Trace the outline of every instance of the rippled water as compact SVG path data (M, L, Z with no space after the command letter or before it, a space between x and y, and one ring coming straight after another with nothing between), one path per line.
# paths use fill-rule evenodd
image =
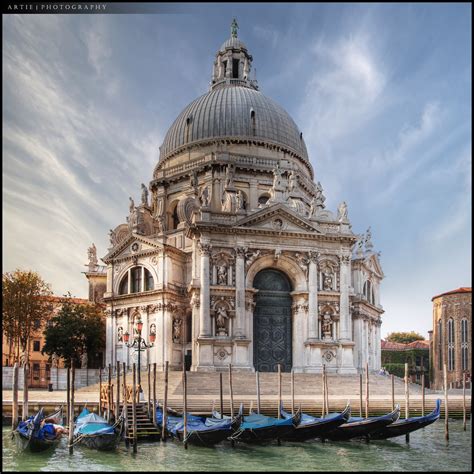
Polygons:
M471 441L471 424L464 433L461 421L450 421L450 439L448 444L444 438L444 421L440 420L434 424L410 434L410 443L406 445L404 436L384 441L366 441L327 442L322 444L319 440L301 443L284 443L280 446L273 444L263 446L251 445L236 445L235 449L228 444L218 445L214 448L201 448L190 446L186 452L182 446L172 441L163 442L143 442L138 445L138 454L134 455L122 444L115 453L101 453L81 447L76 447L73 455L69 455L65 440L52 452L34 454L18 452L7 427L3 427L3 471L169 471L173 470L196 471L384 471L472 471Z

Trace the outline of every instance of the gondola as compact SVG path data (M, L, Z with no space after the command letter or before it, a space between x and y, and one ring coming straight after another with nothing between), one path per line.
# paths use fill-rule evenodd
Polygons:
M113 424L111 424L101 416L91 412L85 407L76 419L73 438L73 443L85 446L89 448L104 451L109 451L116 448L123 434L124 420L124 415L120 416L118 420Z
M315 417L302 413L300 423L296 426L294 430L284 437L283 439L287 441L303 441L316 438L317 437L321 437L349 420L351 412L351 410L349 402L341 413L332 413L322 418ZM281 409L281 416L286 419L292 418L292 414L288 413Z
M381 416L365 418L357 417L352 417L345 423L324 435L323 438L336 441L345 440L361 437L367 437L372 433L383 428L399 419L400 413L400 408L397 404L395 408L392 412Z
M182 414L179 414L173 410L167 409L166 426L166 430L171 436L180 441L199 446L212 446L230 437L240 426L242 419L242 409L236 417L219 419L214 417L210 418L203 417L187 414L186 433L186 439L184 436L184 420ZM163 412L161 407L157 407L156 414L157 423L162 427L163 419Z
M297 413L289 418L276 418L263 415L252 412L247 416L245 416L243 421L239 428L229 439L233 441L246 442L244 443L265 442L284 439L292 433L301 421L301 413L299 409Z
M435 409L430 413L428 415L403 419L399 419L395 422L381 429L374 432L369 435L369 439L380 440L390 438L407 434L433 423L440 418L441 399L437 399Z
M28 418L27 420L21 421L17 427L13 432L17 445L20 450L28 450L31 452L41 452L49 449L55 446L59 443L61 437L61 433L55 425L60 425L62 422L62 406L58 411L47 417L46 418L42 407L37 414Z

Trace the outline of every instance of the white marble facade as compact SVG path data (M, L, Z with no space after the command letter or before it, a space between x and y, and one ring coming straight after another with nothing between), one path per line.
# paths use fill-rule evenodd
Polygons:
M380 285L383 275L377 253L373 252L370 230L363 237L353 234L345 202L334 213L325 208L322 185L315 178L301 133L289 115L276 103L262 95L255 80L249 80L252 57L237 36L234 24L231 38L224 43L216 55L210 91L186 107L170 128L160 149L160 157L149 186L142 186L139 205L131 198L127 220L110 231L111 247L103 260L107 266L107 342L106 363L134 362L135 352L124 345L122 334L127 330L133 338L133 324L140 315L145 339L154 331L157 340L141 362L156 362L159 371L167 360L173 369L181 367L184 351L190 357L191 371L213 371L226 368L231 362L236 370L255 371L256 340L254 332L259 290L254 287L255 277L266 269L274 269L286 276L290 290L278 294L291 303L289 328L278 344L288 344L291 368L299 372L320 372L324 363L330 372L354 373L368 362L372 370L380 368L380 326L381 322Z

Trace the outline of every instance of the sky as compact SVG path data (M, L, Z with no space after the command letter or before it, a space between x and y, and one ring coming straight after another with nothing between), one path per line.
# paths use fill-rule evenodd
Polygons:
M316 180L323 185L327 208L335 212L340 201L346 201L353 232L360 235L371 225L373 245L378 252L385 277L381 286L382 337L393 331L416 331L426 337L432 325L432 296L471 284L471 4L315 4L183 4L171 7L166 14L3 15L3 273L17 268L36 270L52 287L54 293L86 297L89 289L84 274L88 248L94 241L99 257L107 255L109 230L126 220L130 195L139 201L141 183L149 183L167 129L185 106L208 90L214 56L220 45L230 36L230 23L235 16L239 25L239 37L249 48L261 92L285 107L303 132Z

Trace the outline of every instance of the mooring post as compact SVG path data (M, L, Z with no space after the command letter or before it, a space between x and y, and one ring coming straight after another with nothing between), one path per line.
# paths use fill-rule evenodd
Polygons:
M157 424L156 419L156 362L154 362L153 365L153 401L152 414L153 424L156 428Z
M360 400L359 407L359 411L360 413L359 415L362 419L362 414L363 398L363 394L362 390L363 384L363 378L362 371L359 375L359 395Z
M447 367L446 363L444 363L443 370L444 381L445 401L445 439L449 441L449 432L448 419L449 415L448 404L448 384L447 371Z
M322 377L322 412L321 417L324 417L325 415L325 404L326 400L325 393L325 364L323 364Z
M405 419L409 418L409 391L408 380L409 376L408 367L408 363L405 363L405 415ZM405 436L406 440L406 442L409 442L410 437L408 432Z
M294 415L294 408L295 396L294 392L295 384L294 375L294 371L292 368L291 373L291 405L292 415Z
M71 359L71 367L70 374L71 378L70 387L70 403L69 426L69 455L73 454L73 443L74 421L74 397L75 375L75 369L73 361Z
M233 402L233 396L232 377L232 366L230 362L229 367L229 383L230 403L230 415L232 419L234 417Z
M466 431L466 417L467 419L466 412L466 392L465 388L466 384L466 374L464 371L463 376L463 430Z
M132 383L133 381L132 390L132 419L133 441L133 453L137 453L137 427L136 404L136 397L137 393L136 386L136 365L137 364L133 363L132 372Z
M117 361L116 366L116 390L115 421L119 420L120 414L120 363L121 362Z
M29 410L28 389L29 364L30 363L25 363L23 367L23 404L22 417L23 421L27 419L29 415Z
M183 389L183 422L184 426L183 433L183 438L184 448L187 449L187 391L186 370L184 363L183 365L182 377Z
M125 424L125 442L127 449L129 446L129 428L128 401L128 396L127 385L126 370L127 370L125 361L122 363L123 375L123 392L124 402Z
M325 378L325 393L326 399L325 403L326 409L326 414L329 414L329 399L328 380L328 375L326 371Z
M366 418L370 417L369 416L369 375L368 362L366 362L366 395L365 406Z
M391 374L391 386L392 404L392 412L395 408L395 398L394 381L394 376L395 375Z
M102 416L102 409L103 411L102 402L102 367L99 367L99 413L98 411L99 416Z
M16 429L18 422L18 407L19 409L18 402L18 380L19 372L17 363L15 363L13 369L13 373L12 390L13 390L12 397L12 431Z
M112 390L111 389L112 369L111 364L109 364L108 367L108 378L107 399L107 421L110 422L111 418L111 404L112 398L111 394Z
M277 414L278 414L277 418L280 419L281 417L280 409L282 401L282 383L281 377L282 379L281 370L281 364L278 364L278 403Z
M165 376L164 397L163 403L162 424L162 440L166 442L166 432L167 414L167 410L168 388L168 375L169 365L168 361L165 361Z
M67 374L66 387L67 405L66 424L68 426L69 426L70 416L70 372L71 370L69 366L67 369L66 376Z
M223 383L222 372L220 372L219 375L219 381L220 399L220 409L221 419L222 419L224 415L223 406Z
M148 389L147 408L147 412L149 420L151 416L151 397L152 393L151 386L151 365L152 364L148 363L148 371L147 375Z
M422 411L421 415L424 416L425 412L425 375L423 370L421 377L422 389Z
M257 413L260 414L260 390L259 375L259 371L256 371L256 379L257 397Z

